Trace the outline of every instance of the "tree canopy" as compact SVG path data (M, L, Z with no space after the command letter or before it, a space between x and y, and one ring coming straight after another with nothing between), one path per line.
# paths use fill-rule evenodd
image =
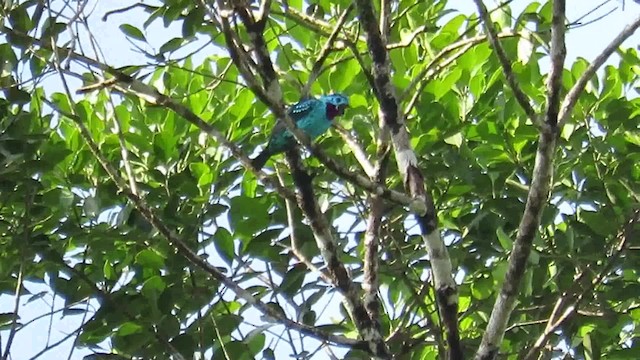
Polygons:
M0 12L0 286L3 304L0 353L5 360L22 358L14 340L35 325L22 319L23 305L41 304L41 315L52 327L69 316L82 324L60 339L38 344L34 358L52 356L60 342L72 339L74 347L92 351L85 359L364 359L601 359L640 359L640 263L638 237L640 214L640 100L637 96L640 62L637 50L619 46L640 27L640 17L609 39L596 59L566 62L566 34L583 24L568 18L565 0L531 1L516 12L508 1L490 9L480 0L474 0L477 12L467 16L446 0L312 1L169 0L135 3L107 12L102 19L133 15L144 21L141 26L126 23L108 32L122 32L146 61L112 64L93 34L99 15L92 12L93 2L6 0ZM326 135L313 142L295 129L285 107L305 98L334 92L347 95L351 106ZM298 148L272 158L261 172L249 162L265 144L277 118L294 133Z

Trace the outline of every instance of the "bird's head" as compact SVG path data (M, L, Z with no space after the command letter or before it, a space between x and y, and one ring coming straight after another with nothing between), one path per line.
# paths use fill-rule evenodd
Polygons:
M329 120L333 120L336 116L343 115L345 110L349 105L347 97L341 94L332 94L321 97L321 99L326 105L326 115Z

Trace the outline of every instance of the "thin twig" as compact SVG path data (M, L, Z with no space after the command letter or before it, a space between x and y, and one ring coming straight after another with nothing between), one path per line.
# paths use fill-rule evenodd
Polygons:
M2 360L7 360L11 352L11 347L14 339L17 332L18 320L19 316L18 315L20 300L22 294L23 280L23 262L21 262L19 267L17 280L16 284L14 305L13 312L13 317L9 331L9 335L7 341L5 352L3 355ZM28 219L23 221L28 222Z
M528 97L522 90L519 85L512 68L511 63L506 54L504 49L498 39L496 30L490 17L489 13L482 0L474 0L477 6L479 14L483 21L490 42L501 64L504 75L509 85L513 92L516 99L530 120L538 127L542 126L541 122L532 106Z
M107 21L109 16L116 14L124 13L137 7L141 7L149 11L157 10L160 7L155 7L150 5L139 2L135 4L112 10L105 12L105 13L101 19L103 21Z
M354 156L361 166L366 174L370 177L375 177L375 169L369 160L367 155L360 144L357 141L349 132L340 125L334 124L333 126L334 128L342 138L351 150ZM383 186L385 184L379 184Z
M320 73L323 64L329 55L333 44L337 38L346 21L349 14L353 9L353 2L345 9L339 18L332 32L326 41L317 59L314 63L308 78L307 82L301 91L301 98L307 98L311 87Z
M442 68L444 63L449 63L453 61L449 60L443 60L447 55L456 50L463 49L450 58L456 59L473 46L480 44L487 40L487 35L479 35L455 42L446 46L435 55L419 74L414 77L400 96L400 99L405 99L410 94L417 93L421 93L421 91L415 91L419 84L425 82L436 70L437 67ZM520 33L510 31L506 31L496 35L499 39L520 36Z
M608 275L611 271L616 261L628 247L629 240L637 237L637 232L635 228L640 219L640 211L636 210L633 215L625 225L623 230L618 234L618 241L611 251L611 256L608 257L606 265L602 269L591 282L590 285L585 288L576 296L574 291L568 291L557 301L556 306L548 320L544 331L529 350L524 360L532 360L538 357L538 354L548 341L549 336L555 332L559 327L563 325L568 318L577 312L579 306L586 295L592 293L594 288L600 284ZM566 307L561 316L556 316L560 311L566 301L570 296L574 296L575 300L571 304ZM580 279L585 276L586 271L583 271L573 283L577 285L581 283Z
M558 127L562 128L565 123L569 120L572 111L580 96L584 90L587 84L596 73L597 71L606 61L621 45L624 41L634 34L636 30L640 27L640 15L635 20L625 27L589 65L585 71L576 82L567 94L562 103L558 117Z
M29 358L29 360L35 360L39 358L47 352L59 346L63 343L70 339L72 337L78 334L79 334L82 329L87 323L83 322L82 325L77 328L57 341L53 343L48 345Z
M136 180L131 165L129 158L129 153L124 135L116 110L116 107L112 100L111 96L109 96L109 101L113 110L113 126L118 138L120 147L121 155L127 177L129 181L129 185L133 193L137 195L138 193Z

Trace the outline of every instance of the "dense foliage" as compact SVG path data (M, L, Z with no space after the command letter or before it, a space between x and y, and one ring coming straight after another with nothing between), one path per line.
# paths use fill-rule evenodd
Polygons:
M122 10L145 19L143 28L125 24L118 30L147 55L148 64L136 63L114 69L92 45L88 25L97 16L79 2L17 0L3 2L0 52L0 290L3 294L2 354L20 360L23 349L9 347L14 337L31 330L14 304L42 303L41 312L55 324L62 316L82 319L79 329L65 329L76 346L128 358L296 359L365 358L371 352L366 346L340 343L341 339L362 339L364 333L348 310L315 240L320 236L294 199L282 195L296 189L292 168L281 154L266 164L267 179L246 168L236 155L254 156L265 143L275 120L271 107L254 90L228 49L229 39L222 32L225 2L166 0ZM457 285L458 329L465 358L477 351L508 269L508 262L530 189L540 132L514 95L479 17L452 12L445 0L411 1L391 1L386 41L398 103L427 188L437 210L438 229L447 247ZM558 136L550 192L540 218L515 307L499 349L502 358L640 359L640 263L636 222L640 190L640 100L636 96L640 59L635 49L623 49L618 60L590 79ZM305 91L315 96L332 92L348 94L351 106L336 127L318 141L318 147L348 173L370 178L379 166L386 170L381 183L391 190L409 195L399 169L378 119L382 112L372 84L372 63L358 11L347 1L298 1L255 4L252 14L267 14L263 35L286 104L297 102ZM432 268L418 222L407 206L382 195L378 277L382 307L375 321L389 352L402 359L443 359L449 346L436 301ZM358 289L364 275L365 234L371 209L371 192L301 149L319 207L329 221L340 260ZM521 13L512 13L507 4L490 13L517 83L539 113L545 112L553 9L552 2L531 2ZM560 94L566 95L591 64L580 58L563 66ZM244 22L230 14L231 30L254 61L261 61L251 45L255 38ZM226 282L234 282L264 306L319 333L287 325L248 301ZM54 341L38 345L43 358L56 351ZM209 124L202 128L172 103ZM192 258L173 240L178 239L203 261ZM50 307L56 298L65 300L63 310ZM164 101L148 90L155 89L175 102Z

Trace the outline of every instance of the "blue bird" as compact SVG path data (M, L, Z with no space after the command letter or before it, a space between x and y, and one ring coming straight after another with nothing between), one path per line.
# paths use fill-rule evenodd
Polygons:
M312 139L319 137L329 129L334 118L343 114L346 107L348 107L348 98L340 94L329 94L316 99L315 98L303 100L289 107L287 112L299 129ZM292 133L287 129L285 124L282 120L278 120L272 130L267 146L261 151L259 155L252 160L252 165L256 170L260 170L271 156L281 153L295 145L295 139Z

